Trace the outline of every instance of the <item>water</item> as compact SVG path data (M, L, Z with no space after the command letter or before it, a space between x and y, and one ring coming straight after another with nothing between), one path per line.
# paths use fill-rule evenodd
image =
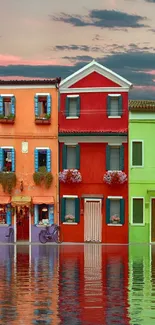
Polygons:
M26 245L0 245L0 325L6 324L11 325L49 324L72 325L124 325L128 324L137 325L155 325L155 246L151 245L109 246L88 244L86 245L64 245L60 246L54 245L34 245L30 246Z

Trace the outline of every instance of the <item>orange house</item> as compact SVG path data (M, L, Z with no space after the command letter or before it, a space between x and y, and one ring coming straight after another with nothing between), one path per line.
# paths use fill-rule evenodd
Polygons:
M13 241L20 241L39 242L38 236L41 228L49 223L57 223L58 205L57 199L58 195L58 93L60 78L48 80L24 80L4 81L0 80L0 242Z

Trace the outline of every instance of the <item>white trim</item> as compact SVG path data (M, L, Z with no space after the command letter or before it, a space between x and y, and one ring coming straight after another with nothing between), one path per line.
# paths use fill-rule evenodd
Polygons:
M31 212L29 207L29 243L31 243Z
M122 172L122 170L108 170L108 172Z
M108 94L109 97L120 97L122 95L120 94Z
M131 225L134 226L145 226L145 197L139 196L140 197L135 196L137 197L131 197ZM136 199L143 199L143 223L133 223L133 200Z
M152 200L155 199L155 197L150 197L150 237L149 235L150 239L150 243L155 243L155 242L152 242L152 235L151 237L152 229Z
M109 146L114 147L118 147L119 145L115 143L108 143ZM120 147L122 144L123 143L120 143Z
M46 96L50 95L50 93L36 93L37 96Z
M72 199L77 198L78 198L78 195L63 195L63 198L74 198Z
M67 136L59 136L59 143L65 143L67 146L67 143L71 144L71 143L73 144L77 142L78 144L81 143L108 143L110 146L111 142L114 147L114 143L117 146L119 146L125 143L127 143L127 136L110 136L104 135L100 134L102 135L90 136L75 135Z
M14 211L15 209L14 220L14 241L16 244L17 240L17 221L16 210L16 206L15 208Z
M121 89L121 92L129 92L129 88L127 87L114 87L116 88L112 87L86 87L84 88L66 88L60 89L60 94L81 93L96 93L101 92L105 93L104 92L108 93L110 92L114 92L118 93Z
M113 117L115 119L122 118L122 116L110 116L109 114L108 118L112 119Z
M13 149L15 147L11 146L4 146L0 147L0 148L5 149Z
M69 87L74 84L78 81L82 79L88 75L93 72L97 72L102 75L117 83L122 86L128 86L129 88L133 85L128 81L111 70L100 64L94 60L93 60L82 68L77 71L69 76L60 83L60 87L65 86Z
M78 98L80 96L78 95L67 95L67 98Z
M74 222L68 223L70 222L63 222L63 224L68 225L77 225L79 223Z
M107 224L107 226L115 226L113 227L120 226L124 226L121 224Z
M92 198L85 198L84 201L84 203L91 201L96 202L96 201L102 203L102 199L94 198L90 199Z
M52 89L55 88L55 85L45 85L47 84L39 85L25 85L27 84L23 85L12 85L14 84L10 85L12 84L8 85L4 84L5 85L0 85L0 89L12 89L10 90L15 89L46 89L44 88L48 89Z
M41 150L46 150L51 148L48 147L37 147L34 149Z
M132 139L131 142L131 149L130 160L131 158L130 164L130 168L144 168L144 140L136 139ZM132 146L133 142L141 142L142 144L142 164L143 165L139 166L132 165L132 153L133 149L132 151L133 148L133 144Z
M0 94L0 97L14 97L14 95L12 94Z
M73 116L75 117L68 116L65 118L70 120L73 119L79 119L79 116Z
M79 144L77 143L64 143L64 145L69 146L77 146Z
M112 199L116 200L119 199L123 199L123 196L108 196L107 198L112 200Z

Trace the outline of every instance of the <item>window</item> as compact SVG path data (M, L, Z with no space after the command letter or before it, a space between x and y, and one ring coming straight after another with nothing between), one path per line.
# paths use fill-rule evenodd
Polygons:
M14 148L0 148L0 170L4 172L14 172L15 170L15 152Z
M48 224L53 224L54 222L54 205L44 204L34 204L34 224L36 225L41 224L39 225Z
M42 205L39 205L39 223L43 223L47 221L48 219L48 205L44 204L40 204Z
M48 118L51 114L51 98L50 94L38 94L40 95L35 95L35 116L39 118Z
M144 223L144 219L143 204L144 206L143 198L133 198L132 201L132 223L135 224L142 224Z
M123 198L111 197L106 199L106 223L109 224L124 224L125 212L125 200Z
M7 222L7 206L5 205L0 205L0 224L6 224Z
M79 223L80 221L80 202L79 198L75 197L77 198L70 196L72 197L63 197L61 200L61 221L64 222L72 223L73 222Z
M132 166L135 167L142 167L143 165L143 145L142 141L132 141Z
M63 160L62 165L63 165L63 169L80 169L80 146L78 145L64 145L63 148L63 152L62 156Z
M8 117L12 115L14 116L15 114L15 98L16 97L7 95L5 96L0 96L0 115L5 116L3 117Z
M120 116L121 118L122 114L122 96L120 95L108 95L107 102L107 112L109 117L116 117Z
M75 118L76 116L76 118L80 116L80 96L76 95L72 95L74 96L67 96L66 99L66 117Z
M46 167L47 172L50 172L51 170L51 150L48 148L39 148L37 149L36 147L34 155L35 157L35 171L38 171L40 167Z
M106 170L124 170L124 146L111 146L107 145L106 150Z

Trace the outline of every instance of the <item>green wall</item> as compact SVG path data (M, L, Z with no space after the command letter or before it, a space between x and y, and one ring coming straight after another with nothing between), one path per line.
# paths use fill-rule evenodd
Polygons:
M150 229L151 215L150 202L151 197L155 197L155 136L155 113L130 113L129 128L129 243L147 243L151 241L150 236ZM131 167L131 140L144 140L144 166L139 168ZM144 225L132 225L131 221L132 211L132 203L131 197L144 197Z

